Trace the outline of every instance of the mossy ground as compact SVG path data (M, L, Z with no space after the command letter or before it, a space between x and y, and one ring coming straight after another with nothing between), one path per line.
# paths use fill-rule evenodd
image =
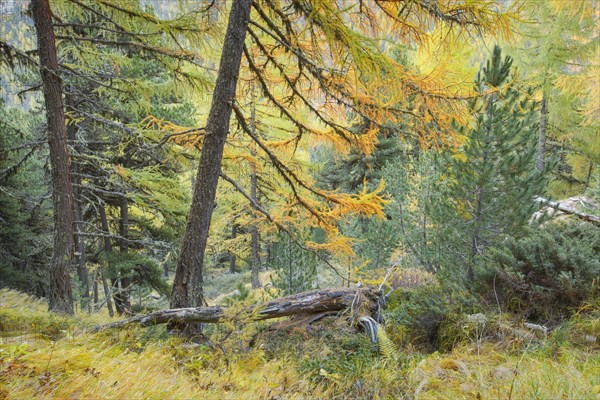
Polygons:
M13 291L2 290L0 297L0 399L265 399L397 398L406 399L600 399L600 355L598 344L600 321L597 305L591 305L563 325L546 334L526 333L517 321L502 321L503 331L491 323L476 332L466 326L450 351L427 353L405 342L395 349L380 350L362 334L355 331L342 319L329 319L312 326L287 324L228 325L210 328L207 333L211 342L196 343L169 336L164 327L140 328L91 334L88 327L107 321L108 316L82 314L69 318L47 314L45 303ZM389 337L394 340L393 329L389 328Z

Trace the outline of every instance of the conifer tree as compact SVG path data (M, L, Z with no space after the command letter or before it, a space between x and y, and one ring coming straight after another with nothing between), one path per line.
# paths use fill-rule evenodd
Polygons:
M545 2L525 1L524 6L532 16L519 25L522 34L519 39L508 44L528 84L539 90L537 95L541 100L538 135L537 168L543 170L548 156L558 156L560 162L552 172L556 179L550 182L549 187L551 194L563 196L587 188L590 183L591 173L600 160L600 150L597 145L598 123L598 93L600 89L599 66L597 61L599 48L597 23L598 3L588 1L550 0Z
M465 143L460 152L452 156L447 165L449 170L447 178L448 192L450 199L450 215L446 214L437 222L447 224L456 240L462 240L454 245L458 256L465 255L461 263L467 265L467 275L470 280L474 279L473 262L475 257L492 244L497 242L507 234L516 233L528 220L535 206L533 198L543 187L543 173L535 169L537 115L536 110L537 104L531 100L532 90L523 93L514 81L511 57L502 58L500 47L495 46L491 57L476 78L475 89L479 96L470 103L475 120L472 126L464 126L460 128L465 137Z
M350 6L334 1L306 1L276 2L267 0L251 2L252 13L244 8L249 4L244 1L233 2L221 60L226 63L225 68L220 67L203 145L201 162L198 171L196 188L176 275L172 304L175 308L193 306L202 302L202 272L205 249L217 184L216 178L221 172L221 161L231 108L241 129L255 142L262 157L266 158L289 191L285 208L301 208L296 216L324 229L329 240L321 245L312 244L313 248L352 253L349 241L340 237L336 222L341 216L353 213L383 217L382 185L372 192L365 190L358 195L328 192L315 188L312 181L298 168L287 163L281 154L281 147L297 149L303 138L330 140L343 148L353 143L367 153L372 151L377 132L383 121L409 115L416 116L416 125L423 127L419 122L435 120L442 125L449 125L451 118L448 112L440 112L452 102L446 92L438 90L444 85L419 76L382 53L376 36L383 31L404 42L423 43L432 24L439 23L450 29L507 32L510 18L490 4L465 3L460 1L440 2L420 2L414 7L398 2L375 2L373 10L362 6L362 2L356 2ZM244 54L244 70L257 84L265 100L293 126L291 134L278 144L266 143L253 133L244 109L234 102L232 84L237 84L238 71L231 70L238 56L237 49ZM355 135L350 128L355 118L365 118L371 125L367 135ZM429 129L419 129L423 141L436 140ZM410 108L396 107L410 97L414 99ZM218 129L218 140L213 140L213 129ZM237 47L241 38L242 49Z
M70 264L74 254L73 237L73 229L74 221L72 184L70 174L70 158L67 147L67 137L63 99L63 88L59 73L58 58L52 22L52 14L48 0L32 0L32 11L37 33L40 70L45 101L48 135L52 173L52 188L54 227L54 241L52 258L49 268L49 284L48 295L49 309L56 312L70 314L74 313L70 271Z

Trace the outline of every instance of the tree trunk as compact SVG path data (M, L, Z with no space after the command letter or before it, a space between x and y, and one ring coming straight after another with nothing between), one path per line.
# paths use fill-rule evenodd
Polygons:
M120 282L120 290L115 291L114 296L116 310L119 315L126 314L130 314L131 310L131 306L129 292L131 284L131 279L128 275L130 271L124 271L121 269L118 273L118 278ZM121 238L119 241L119 250L126 258L126 253L128 253L128 244L127 240L129 235L128 201L126 197L121 198L120 210L119 231L119 235Z
M479 253L479 248L481 244L481 231L484 217L483 213L483 209L485 201L486 191L486 177L481 175L484 173L480 171L479 179L475 190L476 196L476 209L474 210L472 223L473 227L471 238L471 245L467 270L467 278L470 282L474 282L475 278L474 271L475 256ZM490 156L491 147L493 139L495 119L494 106L496 98L495 93L491 93L486 109L487 122L484 152L482 162L483 166L487 163Z
M587 174L583 193L587 192L591 179L594 166L594 162L592 161L591 160L588 168L588 172Z
M232 274L237 273L236 259L236 255L233 252L229 251L229 264L230 262L229 268L229 272ZM237 224L234 222L232 226L231 237L231 239L235 239L237 235Z
M85 244L85 239L82 233L84 232L83 211L83 207L79 193L81 185L81 179L78 173L80 172L80 164L73 158L71 164L73 195L74 231L75 262L77 267L77 272L80 284L83 290L83 298L89 300L90 293L89 274L86 264L86 260L85 253L86 249ZM75 142L77 139L77 127L74 123L67 126L67 134L68 140ZM74 106L72 97L67 95L65 98L65 104L67 108Z
M256 221L256 217L253 213L252 217L253 221L250 227L251 241L251 282L252 288L257 288L261 287L259 276L260 258L259 251L260 253L259 235ZM250 186L251 198L256 204L260 204L257 197L257 182L256 165L251 162ZM251 115L250 128L253 134L256 134L256 107L254 86L252 86L252 96ZM255 144L254 142L251 147L251 155L256 157Z
M544 91L542 97L541 107L540 114L539 135L538 140L538 155L536 165L536 169L541 172L545 170L545 154L546 134L548 118L548 101L546 91Z
M210 111L207 122L194 192L174 281L171 303L172 308L199 306L204 302L202 290L203 279L202 274L205 250L221 166L222 157L226 138L228 133L232 106L234 100L244 42L249 19L252 0L239 0L232 3L219 69Z
M32 0L32 12L37 34L41 76L45 102L52 182L53 216L54 223L53 236L53 252L49 268L49 286L48 295L49 309L55 312L67 314L73 314L73 302L70 273L70 266L73 255L73 201L68 149L61 79L58 74L58 59L52 23L52 15L48 0Z
M360 313L374 315L377 311L378 297L376 292L369 288L337 288L333 289L325 289L297 294L273 300L267 303L248 307L229 316L226 309L220 306L183 308L158 311L147 315L138 316L125 320L97 327L93 331L111 328L119 328L133 324L145 326L167 323L216 323L229 320L244 321L256 321L296 315L313 314L350 309L356 314Z
M107 236L104 237L104 249L106 253L112 253L112 244L108 235L110 234L105 208L103 204L98 205L102 231L106 233ZM106 278L104 264L108 267L108 261L102 262L102 260L99 264L100 274L106 298L107 306L109 314L112 317L114 314L112 302L112 295Z
M98 285L98 273L94 271L93 278L93 310L95 311L97 306L99 302Z

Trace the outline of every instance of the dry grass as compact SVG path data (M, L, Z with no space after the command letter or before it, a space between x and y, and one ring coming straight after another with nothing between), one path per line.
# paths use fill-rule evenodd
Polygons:
M600 358L596 341L584 341L600 334L597 313L578 314L563 330L557 330L546 338L533 338L525 343L505 337L503 341L492 341L489 337L481 343L465 340L448 353L424 355L408 348L400 349L398 360L378 355L367 342L338 320L326 334L316 335L302 327L293 328L296 335L264 332L263 342L250 350L248 344L258 325L212 328L211 340L224 344L222 348L191 343L167 335L164 328L136 328L117 332L87 333L86 328L108 320L105 315L78 315L74 319L48 315L44 303L15 292L0 290L0 399L274 399L392 398L403 399L536 399L600 399ZM341 355L339 343L345 340L353 344ZM333 368L339 360L349 362L337 370ZM328 360L329 364L322 364L314 359Z

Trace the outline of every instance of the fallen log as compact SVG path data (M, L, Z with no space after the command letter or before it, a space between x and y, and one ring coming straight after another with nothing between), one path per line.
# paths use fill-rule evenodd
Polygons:
M546 205L550 207L558 210L564 213L574 215L586 221L591 222L596 224L600 224L600 217L595 215L582 212L578 210L573 207L570 207L560 202L554 202L539 196L534 198L535 201Z
M130 325L148 326L172 322L179 323L199 322L204 323L218 323L223 320L256 321L303 314L305 315L336 311L350 310L356 317L373 315L377 310L378 295L374 288L334 288L301 293L276 299L266 303L247 307L231 316L226 308L218 306L171 309L154 312L150 314L135 316L128 319L95 327L92 332L108 329L119 328Z

